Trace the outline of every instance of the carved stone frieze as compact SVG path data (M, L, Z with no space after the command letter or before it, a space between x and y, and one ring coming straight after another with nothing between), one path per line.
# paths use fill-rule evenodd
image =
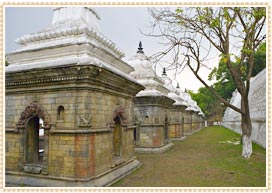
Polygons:
M73 26L75 27L59 29L58 31L53 30L48 32L42 32L29 35L26 35L16 40L17 43L21 45L27 45L31 43L36 42L36 44L42 42L40 41L45 42L51 39L55 39L56 40L60 37L66 37L71 39L72 34L73 35L86 35L95 39L108 51L114 55L114 56L119 58L124 56L124 53L118 48L116 46L113 42L110 41L105 39L100 33L98 33L94 30L83 27ZM110 47L111 49L108 48Z
M86 113L83 115L78 115L78 126L81 127L91 127L92 125L91 120L92 122L92 116L90 114Z
M57 77L50 77L46 79L39 79L27 81L21 80L23 81L13 82L8 82L7 80L6 85L7 86L19 86L24 85L37 84L44 83L57 82L71 80L78 80L87 79L90 77L86 75L87 76L73 76Z

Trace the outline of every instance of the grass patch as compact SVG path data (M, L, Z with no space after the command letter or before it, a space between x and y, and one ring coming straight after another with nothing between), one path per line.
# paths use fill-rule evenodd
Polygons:
M235 145L232 143L218 143L221 141L237 141L241 136L223 127L213 126L204 129L190 136L188 136L186 140L179 142L174 142L175 146L170 150L161 154L136 154L137 159L143 163L142 167L136 170L121 180L112 185L116 187L265 187L266 183L266 153L265 149L253 143L253 154L250 159L244 159L241 155L242 149L241 145Z

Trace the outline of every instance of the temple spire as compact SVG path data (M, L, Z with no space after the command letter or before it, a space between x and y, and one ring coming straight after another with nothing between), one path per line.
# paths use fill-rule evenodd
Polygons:
M163 71L162 75L167 76L166 71L165 67L164 69L163 67Z
M137 53L144 53L143 50L141 41L140 40L138 49Z
M180 87L178 82L176 88L179 89Z

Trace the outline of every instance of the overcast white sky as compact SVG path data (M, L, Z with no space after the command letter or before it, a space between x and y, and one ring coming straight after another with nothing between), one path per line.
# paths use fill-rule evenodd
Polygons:
M151 31L150 24L151 19L149 15L146 7L94 7L101 19L100 24L101 30L103 34L117 45L125 54L124 60L126 61L136 53L139 41L142 41L145 54L149 56L164 49L159 43L159 39L148 37L140 33L140 30L147 33ZM21 36L39 31L50 24L53 14L52 8L48 7L5 7L5 46L6 54L16 50L18 47L14 41ZM186 88L187 89L197 91L202 85L187 68L175 77L172 72L168 72L168 74L173 80L174 85L175 87L178 81L182 89ZM157 74L161 76L162 66L157 66ZM204 77L210 72L206 71L205 70Z

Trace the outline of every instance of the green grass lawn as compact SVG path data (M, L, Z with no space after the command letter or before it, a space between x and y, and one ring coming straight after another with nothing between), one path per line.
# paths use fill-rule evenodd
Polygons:
M241 145L236 145L228 143L221 143L227 140L237 139L241 136L225 128L216 126L201 129L199 132L187 137L184 141L178 142L174 142L175 146L170 150L161 154L136 154L137 159L142 162L143 166L117 182L111 186L118 187L266 187L266 150L253 143L253 154L250 159L241 158L241 153L242 149Z

